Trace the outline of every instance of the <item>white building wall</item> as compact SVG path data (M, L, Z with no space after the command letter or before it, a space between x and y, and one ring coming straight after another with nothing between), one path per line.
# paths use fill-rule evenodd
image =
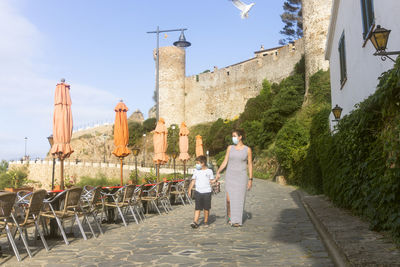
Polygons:
M381 73L393 67L394 63L389 59L383 61L378 57L372 54L376 51L370 41L364 46L360 0L340 0L338 6L337 20L333 32L332 38L327 40L331 43L331 50L327 52L326 58L330 60L331 85L332 101L332 108L337 104L343 108L342 117L354 109L355 104L361 102L375 92L379 77ZM388 51L400 51L400 0L374 0L375 24L391 30L388 45ZM343 30L345 34L346 57L347 71L347 80L342 89L340 82L340 68L338 46ZM335 119L331 113L331 120Z

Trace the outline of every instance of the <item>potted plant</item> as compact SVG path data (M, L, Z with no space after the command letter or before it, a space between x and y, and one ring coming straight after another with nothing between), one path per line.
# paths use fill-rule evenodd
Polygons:
M23 168L16 168L10 169L7 173L8 178L9 178L11 185L11 187L4 188L5 191L15 192L22 191L33 191L34 188L31 186L23 186L29 183L33 183L33 181L28 180L27 177L28 176L26 167L21 167Z

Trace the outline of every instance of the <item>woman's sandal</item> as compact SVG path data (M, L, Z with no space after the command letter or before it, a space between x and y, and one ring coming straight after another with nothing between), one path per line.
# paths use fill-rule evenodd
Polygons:
M237 223L235 223L230 226L234 227L241 227L241 225Z
M231 226L231 221L230 217L228 217L227 224L230 224Z
M195 229L199 227L199 225L195 222L193 222L189 225L194 229Z

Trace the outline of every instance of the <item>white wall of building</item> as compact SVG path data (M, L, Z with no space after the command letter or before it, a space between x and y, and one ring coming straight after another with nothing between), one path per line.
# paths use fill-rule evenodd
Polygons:
M369 40L364 48L363 32L360 0L334 0L332 19L328 39L326 57L330 62L331 85L332 101L332 108L337 104L343 108L342 117L354 109L355 104L360 102L375 92L379 77L381 73L393 67L394 63L389 59L383 61L378 57L372 54L376 51ZM400 0L374 0L375 24L391 30L388 45L388 51L400 51ZM347 69L347 80L342 89L340 82L340 67L338 45L343 32L345 35L346 59ZM337 18L335 24L335 12L337 12ZM331 113L331 121L334 117Z

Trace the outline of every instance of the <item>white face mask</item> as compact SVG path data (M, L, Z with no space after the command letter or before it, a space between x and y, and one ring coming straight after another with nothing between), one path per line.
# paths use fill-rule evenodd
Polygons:
M202 165L200 164L196 164L196 166L195 166L197 170L201 170L202 169Z
M232 141L236 146L239 142L239 141L238 137L232 137Z

